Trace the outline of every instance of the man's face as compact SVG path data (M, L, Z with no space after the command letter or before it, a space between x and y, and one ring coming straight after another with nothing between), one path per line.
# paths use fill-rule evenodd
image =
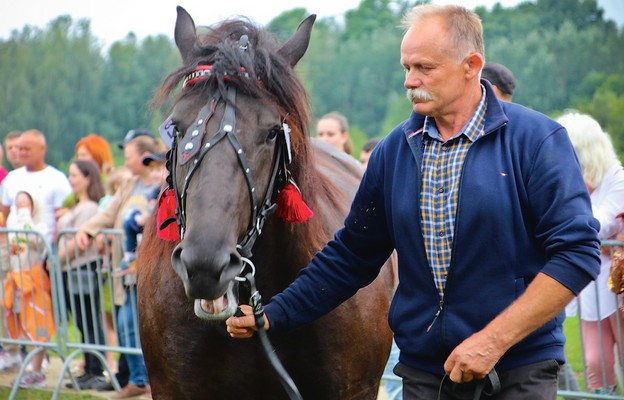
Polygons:
M404 85L408 92L408 98L412 101L414 112L434 117L443 116L456 111L454 107L462 96L466 85L465 72L465 61L457 62L456 51L450 48L447 32L443 20L439 17L434 16L425 18L409 29L404 36L401 46L401 62L406 72Z
M14 137L5 139L5 145L6 157L9 162L14 169L22 166L19 157L19 137Z
M142 164L142 157L146 155L139 153L136 143L131 142L126 144L124 148L125 167L134 175L139 175L142 171L148 168Z
M19 139L19 159L22 164L28 168L36 168L43 164L45 159L46 145L37 135L27 133L23 133Z

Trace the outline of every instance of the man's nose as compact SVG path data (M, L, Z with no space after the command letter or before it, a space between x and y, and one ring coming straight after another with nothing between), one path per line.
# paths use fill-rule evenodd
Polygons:
M420 78L416 72L412 70L408 71L406 71L404 85L404 87L408 89L412 88L416 88L420 87L421 84L422 86L422 82Z

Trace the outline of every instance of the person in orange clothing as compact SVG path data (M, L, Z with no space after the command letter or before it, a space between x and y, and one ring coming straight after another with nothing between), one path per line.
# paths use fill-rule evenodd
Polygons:
M46 251L45 242L43 238L47 231L46 225L41 222L36 201L28 192L21 191L16 196L16 204L15 229L33 232L21 232L9 233L10 257L9 257L11 269L7 274L4 290L4 302L6 310L7 326L12 338L26 338L31 341L47 342L56 331L52 309L50 280L47 273L44 269L43 261ZM41 349L35 355L31 362L32 370L25 373L17 384L23 388L38 388L45 387L45 377L42 372L42 365L46 354L45 350Z
M4 302L7 309L8 329L12 338L25 337L32 341L48 341L56 331L53 318L50 291L50 281L41 264L37 263L30 268L26 268L22 271L9 271L5 285ZM45 353L41 351L41 362Z

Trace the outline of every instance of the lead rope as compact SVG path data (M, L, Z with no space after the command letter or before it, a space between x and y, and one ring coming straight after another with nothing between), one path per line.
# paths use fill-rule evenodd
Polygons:
M261 300L261 296L255 285L254 268L250 260L245 259L245 262L251 267L252 271L248 272L243 277L237 277L237 280L248 287L250 294L249 304L252 308L256 326L261 344L265 354L272 367L278 375L280 382L291 400L303 400L294 382L278 358L265 330L264 308ZM245 316L239 306L234 315L238 317Z
M500 380L496 371L492 369L485 378L477 381L475 387L474 396L473 394L472 400L480 400L482 397L482 395L489 397L495 396L500 393L501 387ZM458 384L450 381L450 376L445 374L442 379L439 387L437 400L440 400L442 395L444 383L447 378L448 378L452 385L453 389L462 384ZM486 390L488 382L490 387L490 391Z

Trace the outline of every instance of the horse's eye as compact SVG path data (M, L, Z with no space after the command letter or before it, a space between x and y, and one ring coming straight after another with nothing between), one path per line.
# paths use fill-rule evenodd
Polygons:
M267 138L268 140L272 140L276 138L281 129L281 127L277 125L270 129Z

